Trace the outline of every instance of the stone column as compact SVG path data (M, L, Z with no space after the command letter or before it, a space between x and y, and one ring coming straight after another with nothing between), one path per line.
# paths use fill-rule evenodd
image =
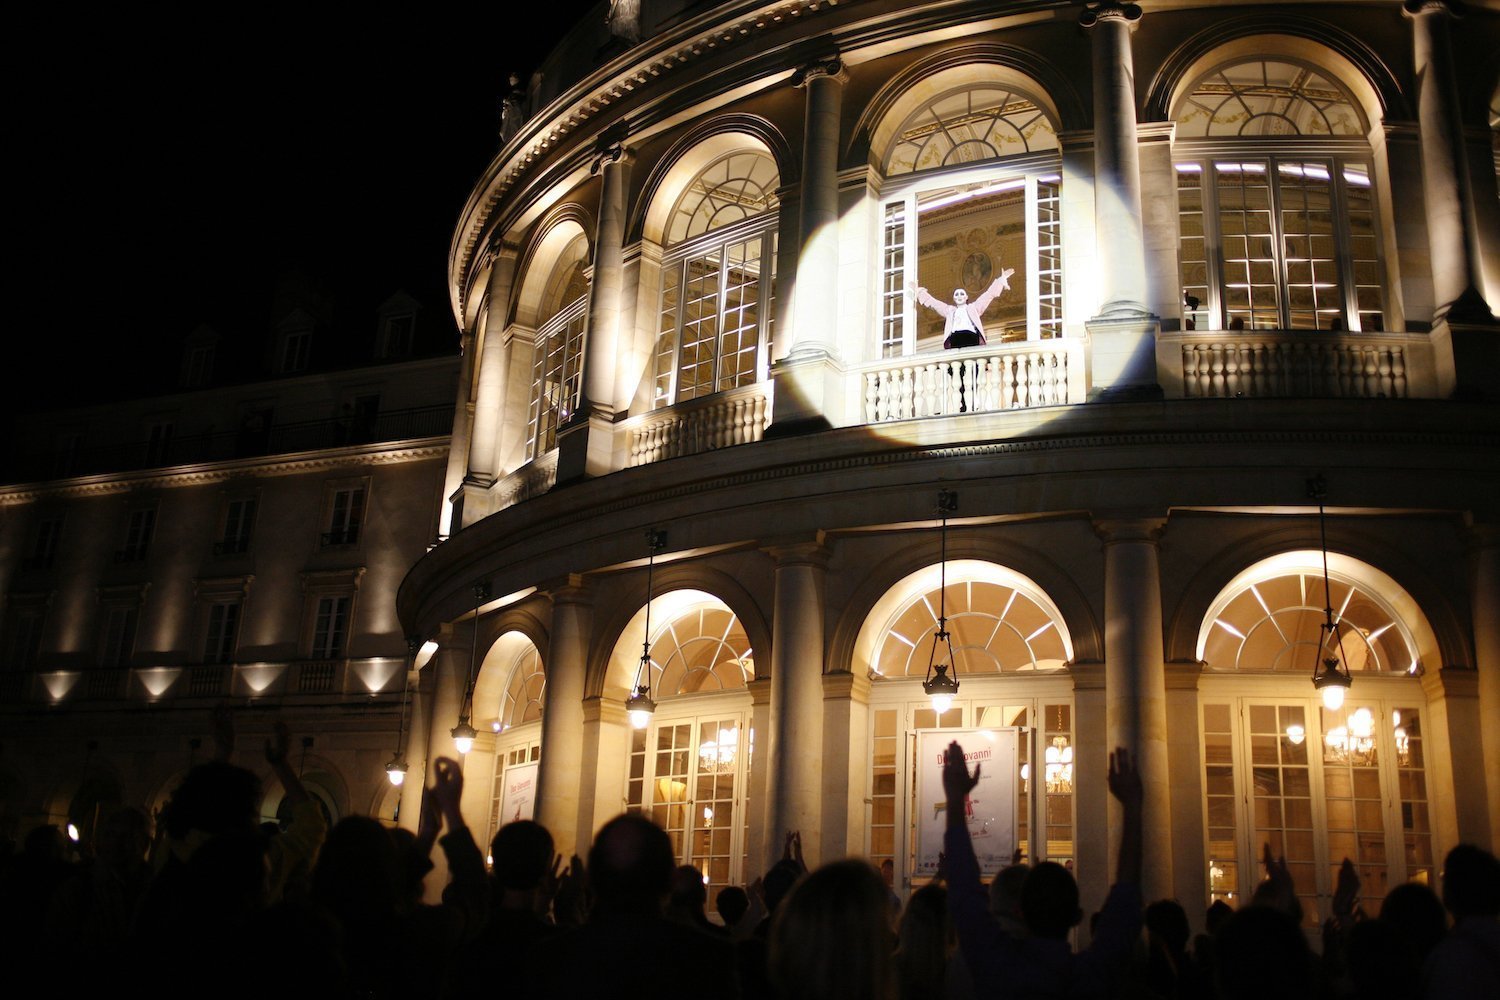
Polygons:
M557 851L567 857L573 853L580 835L578 827L584 720L583 703L588 654L592 628L592 598L576 575L549 589L552 602L552 617L546 671L546 702L543 714L541 756L539 760L536 819L553 834Z
M409 770L400 792L399 827L413 831L418 828L420 816L420 802L425 776L428 772L429 738L436 668L430 665L427 669L412 671L409 677L409 704L410 722L404 754Z
M437 759L443 757L462 762L451 737L451 729L457 724L468 680L470 653L468 630L453 635L457 641L452 645L445 643L434 655L428 666L434 671L434 682L427 728L425 769L410 767L406 782L416 797L410 819L414 828L419 820L421 787L432 782L430 777ZM442 890L448 880L446 860L441 851L433 851L433 868L424 882L424 897L428 903L440 903ZM466 815L465 819L472 831L476 825L483 831L482 817Z
M508 343L506 325L518 254L516 246L501 242L495 248L486 294L482 344L479 348L477 386L474 391L472 430L468 438L467 470L463 478L460 529L486 516L490 511L487 494L501 472L500 457L501 433L509 375ZM467 379L459 396L469 387Z
M772 436L809 427L842 423L842 370L838 363L837 338L838 316L838 161L841 103L846 74L837 55L803 65L794 75L794 84L806 91L797 258L794 287L795 307L790 351L772 367L776 382L772 423L783 425Z
M1099 314L1088 322L1094 398L1160 397L1155 365L1155 337L1158 321L1148 306L1145 242L1143 238L1140 163L1131 36L1132 26L1142 16L1139 5L1108 0L1083 13L1081 23L1092 31L1092 50L1096 256L1094 277L1099 287Z
M631 748L631 731L623 700L592 695L583 701L580 715L582 722L579 782L579 805L576 824L575 852L584 854L591 843L593 833L625 809L624 791L627 783Z
M1413 24L1413 44L1423 171L1423 187L1438 315L1453 314L1455 319L1490 319L1490 311L1480 292L1478 235L1476 230L1472 182L1467 169L1467 157L1447 22L1454 15L1445 0L1408 0L1404 7Z
M1454 12L1444 0L1407 0L1404 9L1413 22L1413 42L1425 208L1436 309L1432 334L1439 349L1451 345L1453 385L1461 396L1500 393L1500 331L1481 290L1479 237L1448 27Z
M800 830L809 867L815 867L819 860L811 855L821 844L823 770L820 764L823 748L824 577L827 551L814 542L774 548L769 551L776 561L771 660L771 715L766 755L769 762L766 836L760 870L764 871L780 857L783 838L788 831Z
M1123 745L1138 759L1145 787L1143 822L1149 834L1145 839L1143 885L1147 900L1172 896L1173 884L1165 674L1159 566L1157 542L1165 526L1165 518L1136 516L1095 520L1095 528L1104 542L1105 580L1105 683L1107 750ZM1119 808L1111 799L1109 814L1111 828L1119 827ZM1113 829L1110 844L1119 841Z
M1480 724L1480 758L1484 763L1484 787L1488 809L1490 851L1500 853L1500 524L1477 525L1472 532L1473 586L1472 590L1475 660L1478 676L1478 704Z
M469 445L472 435L475 401L471 395L476 337L476 330L481 327L482 319L477 319L471 327L462 332L460 344L461 356L450 445L445 471L443 498L436 540L444 541L461 526L465 496L462 486L467 467Z
M566 426L559 431L559 482L607 474L615 469L613 426L618 402L615 397L617 357L621 341L621 321L625 280L624 241L628 209L628 173L631 156L618 141L602 150L593 163L593 172L601 176L600 205L595 237L582 370L582 389L578 407Z
M869 678L846 670L823 675L823 752L820 770L825 804L822 813L821 858L829 859L860 854L864 849L866 807L864 795L870 762L868 705L870 686Z

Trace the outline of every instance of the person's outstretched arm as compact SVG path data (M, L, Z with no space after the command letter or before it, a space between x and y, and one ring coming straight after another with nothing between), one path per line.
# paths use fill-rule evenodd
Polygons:
M1126 748L1118 746L1109 758L1108 785L1110 792L1123 807L1122 833L1117 860L1117 883L1141 884L1142 871L1142 815L1143 783L1136 763Z
M963 954L975 981L976 996L1002 995L1005 969L1005 936L990 911L967 823L967 798L979 782L980 764L970 774L961 746L954 741L948 748L942 774L946 803L946 817L944 865L948 888L948 907Z
M951 315L956 307L950 303L943 302L931 296L927 289L923 287L919 287L914 284L908 284L908 292L914 296L919 303L937 312L946 319Z
M984 292L972 301L971 305L975 314L981 316L996 297L1009 288L1009 279L1015 270L1011 268L1005 268Z

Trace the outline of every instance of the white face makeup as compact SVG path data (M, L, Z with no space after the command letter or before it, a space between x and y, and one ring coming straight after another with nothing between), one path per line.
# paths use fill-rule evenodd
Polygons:
M954 291L953 296L955 303L961 305L965 303L968 297L965 289L959 288Z

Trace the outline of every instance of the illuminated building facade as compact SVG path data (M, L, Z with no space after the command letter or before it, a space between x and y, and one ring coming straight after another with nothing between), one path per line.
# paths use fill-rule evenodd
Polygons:
M1109 882L1106 749L1126 744L1145 761L1149 897L1237 898L1253 886L1262 843L1286 855L1316 924L1344 855L1359 864L1370 900L1401 880L1432 877L1434 859L1461 839L1496 845L1500 827L1500 605L1495 419L1500 241L1493 129L1500 35L1495 12L1436 3L1118 4L646 3L581 24L508 107L503 144L462 211L450 250L450 296L467 348L443 542L414 566L399 594L402 622L439 647L424 675L413 757L447 752L461 716L480 733L466 760L472 816L482 829L533 807L568 853L624 807L651 813L715 885L753 878L797 828L814 862L854 853L893 861L903 890L916 870L913 740L918 729L1028 726L1019 833L1030 854L1072 862L1090 902ZM914 287L978 296L1005 267L1016 272L984 317L987 345L944 352L942 317L914 302ZM1327 621L1336 622L1353 684L1343 707L1325 709L1311 681ZM951 634L960 689L946 712L931 708L921 686L939 624ZM627 721L627 698L645 692L655 704L642 729ZM942 557L938 490L957 492Z
M118 802L158 809L187 768L214 755L207 712L219 703L242 707L237 762L267 775L260 747L274 717L284 718L304 743L293 747L293 761L331 816L395 811L383 766L395 750L409 650L393 606L399 580L433 540L447 460L457 356L423 356L421 310L416 300L398 293L382 305L373 337L334 352L334 332L304 308L287 311L266 345L266 380L227 385L229 346L205 328L187 337L176 394L27 415L17 421L15 458L0 489L0 590L5 598L0 684L0 833L17 839L37 823L73 824L86 839L101 811ZM277 817L282 793L270 780L261 811ZM317 364L350 346L339 371Z

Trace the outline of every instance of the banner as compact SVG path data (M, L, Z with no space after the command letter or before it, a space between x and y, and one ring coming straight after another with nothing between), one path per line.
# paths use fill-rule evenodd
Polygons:
M533 818L538 761L509 767L504 773L504 786L499 819L501 825L517 820Z
M979 784L971 791L966 802L967 824L981 871L988 876L1009 865L1017 844L1017 797L1019 728L1002 728L975 730L925 730L916 732L915 751L916 760L915 807L916 864L914 876L929 877L936 873L946 824L946 800L941 773L950 742L961 744L970 773L980 764Z

